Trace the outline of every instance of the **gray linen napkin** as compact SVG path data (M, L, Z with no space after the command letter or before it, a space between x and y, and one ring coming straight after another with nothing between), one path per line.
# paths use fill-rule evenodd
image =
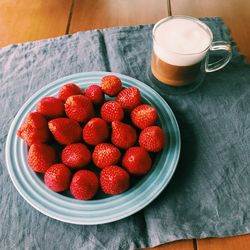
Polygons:
M1 130L0 139L0 249L131 249L156 245L180 239L218 237L250 233L250 114L250 68L243 60L220 18L208 18L203 19L211 28L216 40L226 40L233 45L233 58L230 64L221 71L208 74L204 83L200 88L189 94L179 96L170 94L150 80L148 76L152 44L151 39L152 25L129 27L121 27L83 32L57 38L8 46L0 50L0 101L1 113L0 126ZM44 85L56 79L73 73L97 70L119 72L136 78L155 88L168 101L176 116L181 130L182 142L182 151L177 170L170 183L158 198L144 209L134 215L119 221L103 225L91 226L72 225L57 221L40 213L30 206L17 192L8 175L4 155L5 142L10 125L15 115L25 101Z

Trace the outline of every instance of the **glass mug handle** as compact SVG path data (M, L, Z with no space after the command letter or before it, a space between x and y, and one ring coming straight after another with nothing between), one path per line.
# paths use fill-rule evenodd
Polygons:
M228 53L222 58L215 62L211 63L209 63L209 52L206 58L205 65L205 71L208 72L213 72L218 70L222 68L227 65L227 64L230 60L232 56L232 50L230 44L227 43L223 41L215 41L217 42L213 42L210 48L210 51L224 50Z

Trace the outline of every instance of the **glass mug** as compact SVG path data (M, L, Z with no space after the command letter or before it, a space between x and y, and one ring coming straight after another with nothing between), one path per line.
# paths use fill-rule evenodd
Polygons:
M204 78L205 73L216 71L222 68L230 61L232 54L230 45L223 41L219 41L213 42L213 35L210 29L206 24L195 18L186 16L170 16L156 23L153 29L153 45L151 65L151 71L154 77L159 81L167 85L176 87L189 85L193 83L200 83ZM214 51L216 50L222 50L225 52L223 57L213 63L209 63L209 51Z

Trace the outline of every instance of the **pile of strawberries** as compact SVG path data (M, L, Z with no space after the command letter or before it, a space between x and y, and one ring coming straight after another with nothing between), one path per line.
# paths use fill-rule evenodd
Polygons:
M69 83L62 86L58 93L58 97L44 97L37 103L36 111L29 113L16 134L29 145L28 158L28 163L32 170L39 173L44 173L44 181L47 187L56 192L62 192L69 189L75 199L85 200L93 199L99 189L106 194L118 194L127 190L131 182L131 176L142 176L148 173L152 165L152 153L162 150L166 142L166 137L162 129L156 124L158 118L157 109L147 104L142 104L141 95L137 87L123 88L121 80L114 75L107 75L102 78L99 85L93 84L83 90L73 83ZM105 95L111 97L105 102Z

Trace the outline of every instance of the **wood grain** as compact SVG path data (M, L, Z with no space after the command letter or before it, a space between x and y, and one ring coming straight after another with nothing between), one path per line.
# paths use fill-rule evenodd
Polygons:
M250 17L249 13L250 7L250 1L242 0L228 0L224 1L212 0L171 0L171 5L172 15L188 15L197 17L214 16L218 16L222 17L227 26L230 28L231 34L232 37L237 44L240 50L246 57L250 63L250 48L249 44L250 40Z
M167 16L168 11L167 6L167 0L100 0L75 0L74 8L74 12L72 18L70 29L70 33L74 33L74 32L92 29L96 29L117 26L124 26L131 25L146 24L153 23Z
M243 235L245 236L241 236L222 238L216 238L218 239L212 238L208 239L200 240L197 241L197 249L200 250L249 250L250 248L250 235Z
M13 43L30 41L63 35L65 34L68 19L70 8L70 0L1 0L0 3L0 47Z
M178 241L161 245L153 248L144 248L144 250L194 250L193 244L192 240L181 240L183 241Z

